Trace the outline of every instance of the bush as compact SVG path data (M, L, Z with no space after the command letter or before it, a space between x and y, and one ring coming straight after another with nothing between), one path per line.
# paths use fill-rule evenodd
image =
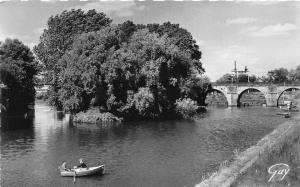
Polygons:
M190 118L194 116L197 112L198 106L197 107L197 102L189 98L183 98L185 99L180 99L176 100L176 112L180 114L183 118Z
M121 122L122 120L122 118L119 118L112 114L108 112L101 113L99 109L100 108L91 108L84 112L80 112L73 116L73 122L84 123L91 123L108 122Z
M139 115L146 117L151 117L155 114L153 114L154 110L154 97L149 88L140 88L139 90L134 96L133 100L135 109L139 112Z

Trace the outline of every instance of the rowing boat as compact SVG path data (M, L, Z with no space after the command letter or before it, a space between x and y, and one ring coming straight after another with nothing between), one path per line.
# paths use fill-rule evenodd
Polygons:
M72 177L77 176L75 177L87 176L99 174L102 175L105 173L105 165L101 165L99 166L84 168L79 168L67 170L61 170L60 173L62 177Z
M286 118L290 118L290 113L277 113L277 115L282 115Z

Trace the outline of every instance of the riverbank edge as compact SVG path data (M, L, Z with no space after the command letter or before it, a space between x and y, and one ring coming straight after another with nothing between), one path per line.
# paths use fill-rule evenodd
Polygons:
M123 120L123 118L120 118L108 112L101 112L96 109L91 109L84 112L80 112L76 114L72 115L72 122L79 123L85 123L94 124L104 122L122 122Z
M265 155L270 153L274 150L281 149L284 144L288 142L292 141L299 136L300 130L300 115L294 117L291 121L286 122L280 125L270 133L261 139L256 145L252 146L243 152L235 156L228 166L221 165L218 171L214 173L208 178L204 180L200 183L195 185L195 187L216 187L214 186L223 187L232 186L241 175L247 171L257 160Z
M74 114L72 114L71 121L77 123L84 123L91 124L111 122L124 122L125 120L124 118L115 116L115 115L109 112L102 112L97 108L89 108L91 109ZM179 115L181 114L177 114L174 116L164 116L164 118L150 119L152 121L172 120L176 119L181 120L189 120L196 121L197 119L197 115L193 115L192 117L186 117ZM202 106L198 106L197 113L198 114L206 111L206 107ZM127 119L127 121L137 121L150 120L137 117L135 120L131 119Z

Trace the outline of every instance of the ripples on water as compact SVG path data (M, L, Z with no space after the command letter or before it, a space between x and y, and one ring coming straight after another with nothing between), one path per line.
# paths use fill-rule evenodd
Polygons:
M219 108L210 109L205 113L201 114L195 122L185 121L139 122L134 122L102 126L100 125L70 124L67 117L42 103L38 103L35 109L35 117L25 129L9 130L1 130L1 144L2 186L96 186L102 185L109 186L192 186L201 181L201 176L208 172L215 171L221 162L231 157L235 149L242 151L252 145L286 119L276 115L277 109L265 108ZM77 179L75 185L73 185L73 178L60 178L57 167L65 159L69 166L76 165L78 157L83 157L89 165L102 163L106 164L107 174L103 176L97 176ZM20 120L12 119L8 123L17 127Z

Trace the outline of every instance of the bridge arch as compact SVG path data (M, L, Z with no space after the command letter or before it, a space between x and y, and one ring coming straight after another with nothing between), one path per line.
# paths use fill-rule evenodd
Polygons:
M262 90L258 88L257 88L250 87L246 88L242 90L238 93L237 102L237 106L240 107L241 105L241 99L243 95L244 94L248 91L256 92L260 92L261 94L264 98L264 102L261 104L267 104L267 98L265 93L264 90ZM248 100L250 100L248 104L249 107L250 103L251 99ZM254 103L252 102L256 100L252 100L251 105Z
M227 107L229 103L226 93L224 93L224 91L220 89L214 88L212 88L210 92L208 92L206 96L205 103L207 100L209 95L215 92L216 92L222 95L225 100L225 104ZM208 104L207 102L206 104Z
M290 91L295 90L300 90L299 88L295 87L288 87L286 88L280 92L279 92L277 100L277 108L279 106L279 102L281 97L284 93L286 91L292 90Z

